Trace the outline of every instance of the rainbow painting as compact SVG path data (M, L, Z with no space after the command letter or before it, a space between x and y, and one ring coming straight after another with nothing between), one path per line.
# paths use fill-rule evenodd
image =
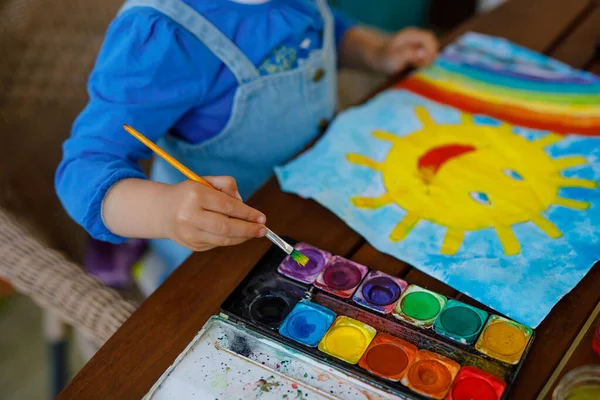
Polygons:
M547 58L540 64L540 56L521 47L519 53L531 53L533 60L527 62L515 57L515 45L501 39L481 35L469 34L443 52L431 66L420 70L400 82L396 86L432 100L474 114L482 114L524 127L551 131L562 134L574 133L591 136L600 136L600 78L579 71L575 75L569 67ZM477 56L490 53L483 45L490 46L497 50L494 58ZM510 47L510 51L501 51L505 47Z

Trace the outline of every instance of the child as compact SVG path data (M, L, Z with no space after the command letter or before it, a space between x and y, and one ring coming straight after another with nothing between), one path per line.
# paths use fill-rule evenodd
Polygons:
M116 243L132 238L151 239L152 248L166 261L168 274L194 251L238 244L251 238L264 236L266 216L242 203L272 175L273 167L283 163L313 140L334 113L336 97L336 69L339 65L387 74L398 73L407 67L429 64L436 56L438 45L432 33L416 29L406 29L389 38L354 24L345 16L331 11L324 0L129 0L111 25L89 81L90 101L74 124L71 136L63 145L63 159L56 173L56 190L67 212L96 239ZM122 129L122 124L130 124L219 189L213 190L189 181L159 158L154 161L150 180L146 179L138 162L152 153Z

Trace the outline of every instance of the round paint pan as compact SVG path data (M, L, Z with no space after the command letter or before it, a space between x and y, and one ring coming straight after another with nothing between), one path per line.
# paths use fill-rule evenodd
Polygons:
M355 293L353 297L354 302L364 307L382 314L387 314L391 312L404 291L407 287L408 283L399 278L386 274L380 271L370 271L363 281L359 288Z
M433 398L440 399L444 398L448 392L461 367L458 363L435 353L425 350L419 350L416 355L414 362L410 365L408 370L401 380L402 384L417 392Z
M315 284L318 288L342 298L347 298L351 297L369 270L366 266L354 262L338 256L333 256L325 268L317 278Z
M491 315L484 328L475 345L476 350L509 364L517 364L521 358L531 338L533 332L530 328L518 323L496 315Z
M447 301L446 297L418 286L416 285L410 285L402 295L399 301L396 303L393 314L397 318L403 320L417 326L425 328L431 327L446 303Z
M275 295L268 294L259 296L252 301L249 307L250 318L255 322L266 325L274 329L278 328L289 313L291 308L289 302L285 298Z
M311 347L316 347L319 342L331 325L337 315L331 310L317 304L306 301L300 301L289 314L279 329L280 334L301 343Z
M387 277L379 276L367 280L363 286L361 291L365 299L372 304L379 306L386 306L396 302L399 298L401 293L401 286L393 280Z
M488 317L487 312L455 300L449 299L438 317L434 323L433 328L435 332L452 340L466 344L473 344L481 331Z
M500 400L506 388L506 384L501 378L471 366L462 367L453 384L446 398L448 400L468 400L472 399L491 400Z
M358 268L351 264L341 263L336 263L328 268L323 275L324 282L331 288L337 290L345 290L350 289L358 285L361 279L361 273Z
M305 266L301 266L288 255L278 267L278 272L287 277L302 283L312 284L323 269L332 256L331 253L324 251L310 245L303 243L299 243L294 247L310 259Z
M325 353L351 364L357 364L376 334L376 330L372 327L364 323L345 316L338 316L331 327L320 341L318 346L319 350Z
M367 349L359 362L360 367L376 375L392 381L399 381L413 360L418 349L414 345L403 340L384 333L378 333Z

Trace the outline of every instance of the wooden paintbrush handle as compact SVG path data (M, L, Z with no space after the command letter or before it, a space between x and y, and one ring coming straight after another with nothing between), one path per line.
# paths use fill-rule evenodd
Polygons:
M208 182L199 176L182 164L153 142L129 125L125 124L123 128L138 140L149 148L156 154L162 158L191 180L211 188L217 189Z

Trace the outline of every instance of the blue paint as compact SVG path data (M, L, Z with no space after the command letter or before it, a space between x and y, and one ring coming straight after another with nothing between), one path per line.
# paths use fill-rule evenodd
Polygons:
M316 347L321 339L329 328L336 316L334 312L317 304L305 301L302 301L297 304L284 321L279 330L280 334L293 340L312 347Z

